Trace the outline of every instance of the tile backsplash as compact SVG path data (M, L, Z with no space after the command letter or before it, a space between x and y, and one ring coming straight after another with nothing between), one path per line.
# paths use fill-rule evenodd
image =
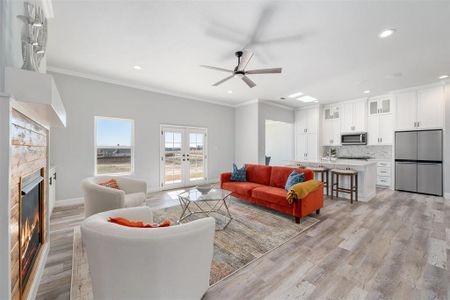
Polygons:
M336 149L337 156L369 156L378 159L385 159L389 160L392 159L392 146L374 146L352 145L348 145L344 146L323 146L323 156L327 156L331 148Z

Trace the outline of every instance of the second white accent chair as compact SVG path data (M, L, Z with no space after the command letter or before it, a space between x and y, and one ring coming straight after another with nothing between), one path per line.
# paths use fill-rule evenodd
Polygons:
M215 219L210 217L203 218L183 224L160 228L132 228L108 222L109 217L122 217L134 221L142 221L146 223L153 223L152 210L148 207L142 207L119 209L97 214L86 219L81 225L82 239L86 250L93 289L94 299L171 299L200 300L209 287L210 270L213 256L215 228Z
M85 217L101 212L120 208L140 206L146 201L147 185L145 181L132 178L107 176L100 176L98 177L91 177L84 179L81 183L84 199ZM99 183L105 182L113 178L117 180L120 190L115 189L99 185Z

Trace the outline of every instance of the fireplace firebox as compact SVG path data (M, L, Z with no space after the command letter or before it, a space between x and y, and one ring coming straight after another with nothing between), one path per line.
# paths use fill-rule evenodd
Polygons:
M21 178L21 187L19 213L19 244L20 286L21 294L25 291L28 282L33 271L34 265L39 254L40 249L43 242L43 212L44 190L44 170L41 169L28 176Z

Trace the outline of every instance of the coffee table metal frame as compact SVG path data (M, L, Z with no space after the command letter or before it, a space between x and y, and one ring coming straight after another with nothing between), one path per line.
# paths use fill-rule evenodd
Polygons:
M200 197L196 199L190 199L189 195L192 190L197 190L194 188L179 194L178 197L182 211L178 221L180 223L189 217L195 214L203 214L209 217L215 217L210 214L214 213L218 214L229 220L220 230L224 230L230 223L233 219L228 207L227 200L232 193L227 191L220 197L216 198L211 195L212 198L208 198L208 194L212 193L202 194L199 192ZM225 207L225 212L221 211L222 207ZM220 189L211 189L214 190L222 190ZM205 198L200 198L203 196Z

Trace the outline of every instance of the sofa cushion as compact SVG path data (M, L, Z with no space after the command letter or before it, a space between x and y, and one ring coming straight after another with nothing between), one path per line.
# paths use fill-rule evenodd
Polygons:
M98 183L99 185L115 189L120 189L120 188L118 184L116 179L111 179L105 182L102 182Z
M172 221L166 220L159 224L146 224L142 221L131 221L125 218L119 217L110 217L108 220L109 222L124 226L130 227L141 228L154 228L167 227L171 225L172 225Z
M254 188L260 187L263 185L251 182L224 182L222 185L222 189L224 189L232 192L238 194L243 195L249 197L251 197L251 193Z
M262 187L258 187L252 190L252 197L261 200L265 201L284 206L288 206L289 205L287 201L287 191L282 188L268 186L264 186Z
M244 165L242 168L238 168L233 162L233 168L232 173L230 179L231 181L240 182L246 182L246 169Z
M145 199L146 198L145 193L139 192L137 193L133 193L125 194L125 207L134 207L139 206L144 203Z
M246 164L246 169L247 181L264 185L269 185L270 182L271 172L272 167L263 165Z
M293 185L303 182L304 182L304 173L299 173L295 170L293 170L291 174L289 176L286 182L285 186L285 190L289 191Z
M272 169L270 179L270 186L282 188L285 188L286 182L289 176L293 170L296 170L298 174L303 173L304 173L304 181L307 181L313 179L313 173L311 170L299 168L285 167L277 166L273 166Z

